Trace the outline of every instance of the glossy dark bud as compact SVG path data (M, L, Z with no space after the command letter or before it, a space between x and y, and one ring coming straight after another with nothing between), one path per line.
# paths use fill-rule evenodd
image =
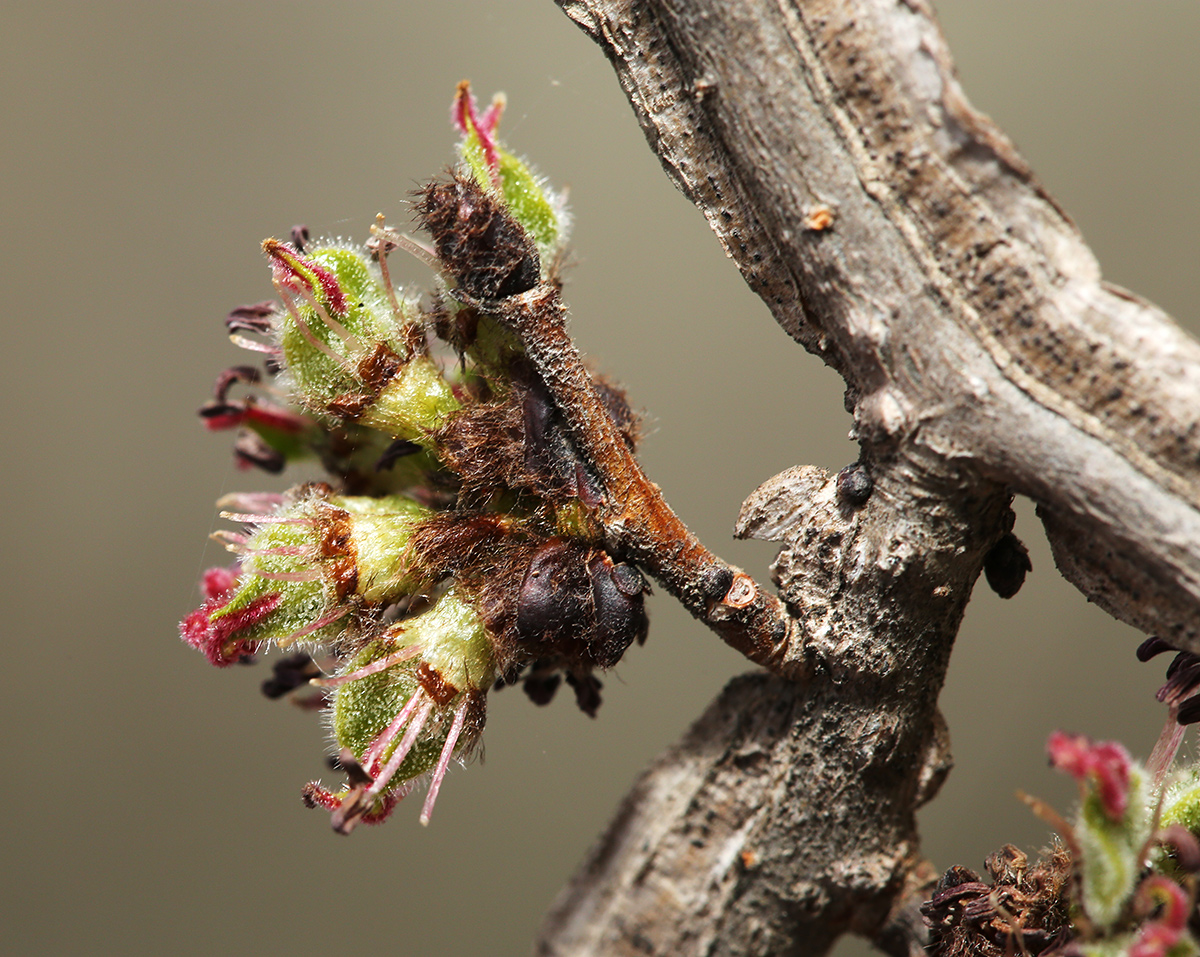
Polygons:
M551 539L534 552L519 592L516 623L518 637L535 647L555 645L558 638L576 635L588 625L588 599L579 550L562 539Z
M639 570L630 564L614 562L607 552L557 537L544 543L533 554L517 595L516 634L526 654L559 662L566 670L584 672L594 667L609 668L616 664L633 641L643 642L649 625L643 602L647 586Z
M540 262L536 247L524 229L493 196L483 191L473 179L456 177L449 182L434 183L419 192L415 208L432 239L439 259L467 296L482 300L506 298L532 289L540 283Z
M633 641L644 641L648 626L643 597L646 583L636 568L627 564L614 564L607 554L600 552L593 555L588 565L595 617L595 626L590 648L591 656L599 667L608 668L616 664Z
M1010 532L1003 535L987 554L984 560L984 572L989 586L1002 598L1011 598L1019 591L1023 584L1027 573L1033 569L1026 546Z

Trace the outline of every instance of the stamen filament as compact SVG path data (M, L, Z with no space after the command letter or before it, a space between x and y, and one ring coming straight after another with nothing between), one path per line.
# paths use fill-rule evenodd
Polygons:
M378 240L377 259L383 281L389 300L394 320L398 327L403 325L403 321L395 291L390 276L390 272L387 260L387 253L390 245L398 245L395 241L396 235L394 231L384 225L384 218L382 212L377 215L376 223L371 228L371 232Z
M419 820L422 825L428 825L434 805L458 739L464 727L469 700L465 694L463 700L455 710L454 719L435 768Z
M1187 730L1187 726L1179 724L1177 720L1177 707L1172 707L1158 739L1146 764L1147 771L1151 774L1155 789L1160 787L1177 754Z
M337 609L332 613L285 637L276 640L276 646L282 649L303 638L346 616L351 610L347 607L342 607Z
M426 246L407 234L400 234L392 233L388 238L392 242L412 255L431 269L438 272L442 271L443 267L434 250Z
M297 290L305 301L331 330L341 338L346 347L355 353L362 354L365 350L361 339L336 320L332 316L306 286L298 285Z
M219 517L240 523L257 525L266 524L283 524L312 526L313 522L310 518L299 518L223 511L219 513Z
M378 796L385 788L411 750L431 713L434 703L431 699L426 699L418 710L399 745L365 795L368 800Z
M315 556L312 549L304 546L276 546L269 548L245 548L240 550L246 554L257 555L286 556L298 556L313 559Z
M380 757L405 723L425 697L423 689L418 689L388 726L383 730L363 755L361 765L370 773Z
M310 569L298 572L273 572L257 569L250 569L251 573L262 578L275 581L304 582L310 582L320 580L323 576L321 569Z
M244 546L248 540L248 536L228 530L218 530L211 533L209 539L221 543L227 551L239 554L246 551Z
M232 332L229 337L230 341L237 346L246 350L264 353L275 356L282 356L282 349L274 344L266 343L262 343L248 338Z
M318 338L301 316L294 302L284 289L283 284L276 280L275 285L290 315L310 344L333 361L349 374L354 374L343 356L337 355L329 345Z
M218 500L216 504L219 508L232 507L237 507L247 511L259 511L263 512L283 504L284 498L281 494L264 492L260 493L248 492L250 493L230 493Z
M365 666L347 674L326 678L312 678L309 683L314 686L325 688L337 687L345 683L375 674L388 669L403 661L418 655L422 650L420 645L411 645L393 654L377 660Z

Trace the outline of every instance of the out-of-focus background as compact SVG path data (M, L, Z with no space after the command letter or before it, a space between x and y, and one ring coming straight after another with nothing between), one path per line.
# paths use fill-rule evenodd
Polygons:
M480 94L509 93L503 136L572 196L576 261L566 289L580 346L650 415L643 462L677 510L712 548L764 578L773 547L729 540L740 501L768 476L799 462L837 468L855 458L838 378L789 340L739 278L698 215L661 174L602 54L549 2L56 2L5 4L0 82L4 319L3 514L4 785L0 792L0 925L7 953L180 955L354 952L507 955L526 953L544 910L643 765L678 736L744 662L661 594L651 601L651 638L606 679L605 704L593 722L562 698L539 710L514 689L492 696L484 763L451 772L429 829L404 805L387 825L340 838L298 799L301 784L323 772L324 739L315 717L258 695L265 667L216 671L176 639L176 622L197 603L196 577L222 555L206 544L219 494L273 483L231 467L230 435L204 433L194 414L220 370L243 359L222 333L227 309L272 293L257 243L302 221L315 233L364 238L376 211L403 219L409 190L453 160L448 108L456 81L469 76ZM1002 124L1091 242L1110 279L1153 299L1195 330L1200 4L1103 0L943 0L938 4L968 95ZM1009 603L980 587L969 609L943 698L958 765L939 798L921 815L927 850L939 866L973 865L1006 840L1036 848L1049 834L1012 795L1020 787L1067 807L1073 789L1046 770L1042 743L1054 727L1118 738L1145 755L1164 715L1152 698L1162 667L1134 662L1137 634L1110 621L1058 578L1029 504L1020 505L1017 531L1031 546L1035 573ZM421 266L395 255L406 281L426 281Z

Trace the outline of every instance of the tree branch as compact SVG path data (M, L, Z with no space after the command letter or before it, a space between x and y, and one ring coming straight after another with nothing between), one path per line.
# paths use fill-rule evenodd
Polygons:
M948 742L936 705L955 633L985 555L1006 531L1011 491L1035 498L1063 574L1109 612L1182 648L1200 647L1200 350L1158 309L1104 283L1088 248L1000 131L966 102L931 12L924 0L558 0L608 55L650 142L671 177L705 214L727 251L786 331L842 374L874 494L861 509L839 496L836 481L816 468L795 468L765 483L744 506L738 534L784 541L774 576L804 636L810 682L803 688L761 675L736 680L678 746L647 771L548 918L537 948L541 954L820 954L846 929L869 936L890 953L919 952L924 932L913 911L931 876L918 851L913 811L935 793L949 766Z
M555 286L548 283L491 305L493 313L519 334L529 358L565 416L579 448L598 475L606 493L598 511L607 537L641 564L692 613L753 662L793 679L807 676L806 636L776 597L762 590L751 577L712 554L687 528L665 502L658 488L647 478L605 406L565 326L566 309Z
M651 144L676 183L704 212L730 255L785 329L842 374L851 390L859 439L876 459L898 454L965 466L1038 501L1064 574L1112 615L1200 652L1200 424L1200 347L1157 308L1103 282L1092 254L1001 132L966 102L933 16L924 2L772 2L588 0L561 4L609 55Z

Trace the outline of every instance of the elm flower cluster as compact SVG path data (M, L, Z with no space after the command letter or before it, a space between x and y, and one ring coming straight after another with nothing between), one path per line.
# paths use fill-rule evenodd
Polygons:
M451 116L461 135L458 167L417 193L414 208L430 243L397 233L378 218L365 245L311 238L298 226L288 242L268 238L262 245L277 298L235 308L225 321L233 342L259 355L262 365L238 365L221 374L200 416L211 430L238 430L233 449L239 465L275 473L305 461L324 474L283 494L243 493L221 499L222 517L239 526L214 535L234 555L234 564L204 573L203 602L180 625L181 638L217 667L252 662L272 648L284 649L263 692L324 709L345 783L331 788L313 781L303 791L306 804L327 809L338 832L385 819L419 779L430 781L420 820L427 824L450 763L468 758L479 744L490 689L519 682L538 705L547 703L565 678L582 710L594 716L601 699L597 671L612 667L646 632L645 581L636 565L607 542L593 511L606 495L504 317L514 296L558 284L568 220L561 199L497 138L504 97L480 112L465 82L456 93ZM387 256L398 248L414 254L436 272L430 292L395 287ZM595 385L631 449L638 438L637 421L620 389L598 379Z

